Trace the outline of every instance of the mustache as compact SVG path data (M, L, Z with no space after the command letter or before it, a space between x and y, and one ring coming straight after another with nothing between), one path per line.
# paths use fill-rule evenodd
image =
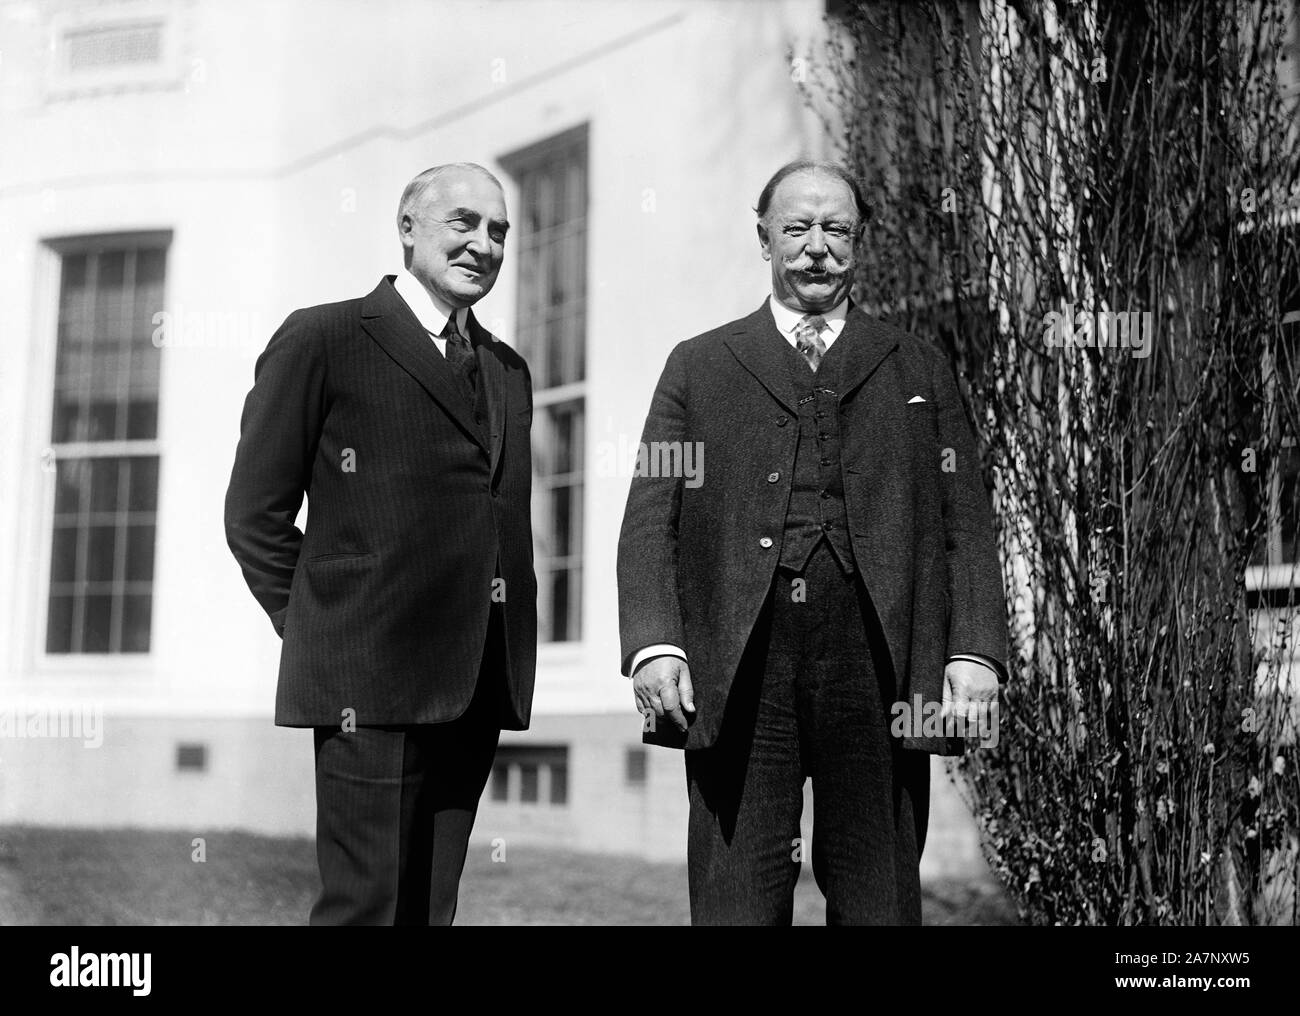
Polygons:
M792 260L783 259L783 265L789 271L801 274L805 274L814 271L835 278L841 277L848 273L846 264L835 260L833 256L829 255L823 259L815 260L800 256Z

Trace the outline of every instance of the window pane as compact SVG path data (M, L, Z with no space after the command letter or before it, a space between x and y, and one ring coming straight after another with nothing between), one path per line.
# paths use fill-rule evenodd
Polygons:
M121 491L119 460L114 458L99 458L91 460L91 482L89 510L94 513L107 512L115 512L119 509Z
M158 408L156 399L133 400L128 406L127 415L126 440L148 440L156 437Z
M126 539L125 580L133 582L142 581L153 581L155 530L154 524L130 525L126 530Z
M129 468L129 493L126 509L134 512L155 512L157 505L158 471L158 457L134 457L125 461Z
M77 558L78 530L75 525L55 525L51 565L51 581L55 583L69 583L75 581Z
M550 604L552 617L551 628L551 640L556 641L565 641L570 639L569 615L570 609L569 599L570 595L570 572L564 568L551 573Z
M110 251L98 255L95 299L93 320L95 338L117 344L122 340L122 312L124 296L126 255L124 251Z
M520 772L520 801L524 803L534 803L538 802L539 784L539 770L536 763L522 763L519 768Z
M116 527L110 526L90 526L88 533L85 579L92 582L112 582L114 578L114 566L116 550Z
M122 598L122 625L120 653L139 653L148 652L150 645L152 596L148 594L141 595L127 595Z
M47 635L46 652L51 653L67 653L72 651L74 598L69 595L54 595L50 597L47 621Z
M504 802L508 800L508 765L498 764L492 768L491 785L491 797L492 801Z
M109 653L112 640L112 626L113 598L109 595L91 595L84 598L84 620L80 647L75 647L76 651L87 653Z
M550 803L557 805L567 804L568 794L567 766L560 764L553 764L550 768L551 781L550 786Z
M552 539L551 546L556 556L568 556L572 550L569 512L571 488L563 487L551 491L553 526L551 532Z

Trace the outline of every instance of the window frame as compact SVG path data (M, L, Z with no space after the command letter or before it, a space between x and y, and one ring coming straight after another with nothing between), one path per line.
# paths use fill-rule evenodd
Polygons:
M32 613L25 628L32 640L27 655L30 668L40 676L96 674L100 676L150 675L157 650L157 594L163 512L165 380L160 372L156 432L152 439L54 443L53 424L62 279L66 256L132 248L161 247L163 251L162 306L166 306L174 235L170 229L143 229L50 237L40 240L37 337L35 348L43 352L33 372L39 396L30 406L38 474L41 478L28 551ZM58 460L60 449L73 449L73 458L153 456L159 461L154 513L154 545L149 649L141 652L49 652L48 647L57 466L41 468Z
M581 347L576 354L582 367L580 379L535 388L533 434L533 507L534 533L542 532L546 541L535 539L538 582L539 651L547 652L559 647L583 646L586 635L586 599L588 592L586 521L588 495L586 445L589 433L590 296L589 259L591 228L591 153L589 124L584 122L503 156L498 161L524 201L527 175L560 159L567 160L579 152L583 164L582 211L581 222L583 256L579 310L582 322ZM556 405L579 402L582 422L577 440L582 456L579 470L541 478L536 470L538 422ZM575 490L571 507L570 535L577 541L577 552L557 556L540 552L552 536L552 528L538 530L537 521L544 518L549 526L553 519L547 496L558 487ZM552 575L564 569L577 578L571 584L564 639L550 637L556 626L551 589ZM529 325L525 303L523 261L532 252L525 250L516 252L515 331L519 336ZM535 382L548 376L541 360L551 356L551 349L528 348L521 340L515 345L527 359ZM517 243L523 245L523 227L511 232Z

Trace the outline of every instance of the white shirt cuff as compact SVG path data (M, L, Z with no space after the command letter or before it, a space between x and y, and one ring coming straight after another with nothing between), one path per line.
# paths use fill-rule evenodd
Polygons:
M629 677L633 676L641 663L652 657L666 655L675 656L685 661L686 657L684 650L672 644L655 644L641 649L633 656L629 670Z

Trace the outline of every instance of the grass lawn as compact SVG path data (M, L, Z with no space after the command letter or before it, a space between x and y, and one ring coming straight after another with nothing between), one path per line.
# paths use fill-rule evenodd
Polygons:
M101 925L249 925L304 924L318 885L312 840L225 832L206 837L206 861L192 861L191 834L135 830L76 830L0 826L0 924ZM489 847L472 847L461 883L458 925L688 925L686 866L515 845L508 847L505 863L492 863ZM925 924L1016 924L1014 910L994 885L939 882L925 886ZM806 864L796 897L795 924L824 924L824 903Z

